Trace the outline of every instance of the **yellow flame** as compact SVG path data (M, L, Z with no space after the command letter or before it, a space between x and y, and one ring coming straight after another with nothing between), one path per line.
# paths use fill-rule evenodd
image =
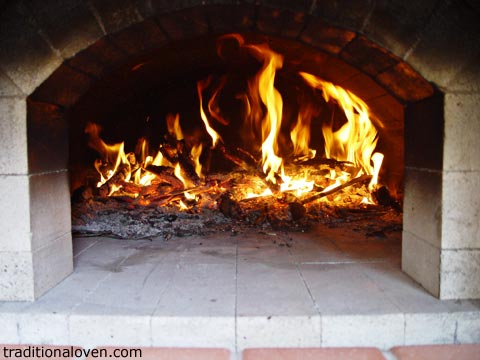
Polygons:
M178 113L174 115L172 114L168 114L166 118L167 122L167 127L169 134L173 137L178 141L183 140L184 138L182 130L180 124L180 117Z
M370 111L368 105L353 93L329 82L321 79L315 76L301 71L300 74L309 85L323 91L323 97L327 102L331 99L335 100L343 111L346 117L347 121L340 129L334 132L331 125L325 125L322 130L325 140L325 151L326 157L342 161L348 161L360 168L363 173L371 175L375 172L371 163L372 155L377 143L377 132L370 119Z
M222 140L220 136L210 125L206 115L203 108L202 92L208 85L209 84L209 80L205 81L198 81L197 84L197 91L199 99L200 107L200 115L203 122L205 126L207 132L210 136L212 139L212 143L214 148L218 143L218 142Z
M195 170L196 174L200 177L202 176L202 165L200 162L200 155L201 157L203 147L201 143L200 144L193 146L191 150L191 157L193 161L195 166Z
M303 159L310 159L314 158L316 154L316 150L309 148L310 140L310 128L311 120L313 113L313 109L311 106L303 105L301 104L296 123L294 127L291 131L290 135L294 148L293 155L298 158Z
M380 153L377 152L372 155L373 169L373 175L371 180L369 184L369 191L373 191L375 187L378 183L378 178L382 163L383 163L384 155Z
M109 180L117 171L120 165L123 164L127 167L125 180L128 181L131 175L131 169L130 164L124 150L124 142L110 145L106 144L99 136L101 129L99 125L91 123L88 123L84 131L89 135L89 145L100 153L103 157L106 163L111 164L115 164L113 168L108 171L107 174L103 174L100 169L101 162L95 161L95 167L101 176L101 179L97 185L99 187Z
M174 175L183 183L184 187L184 188L188 188L193 187L194 184L193 184L187 179L182 175L182 171L181 167L179 163L178 162L175 166L174 171Z
M278 156L278 145L277 141L280 130L282 118L283 102L281 95L274 85L276 71L283 66L283 57L279 54L273 51L265 44L257 45L245 45L263 63L261 69L254 79L249 85L254 85L255 91L250 88L250 93L257 91L263 104L264 104L267 110L262 122L262 156L263 170L267 175L266 179L276 184L275 175L280 172L283 164L283 159Z

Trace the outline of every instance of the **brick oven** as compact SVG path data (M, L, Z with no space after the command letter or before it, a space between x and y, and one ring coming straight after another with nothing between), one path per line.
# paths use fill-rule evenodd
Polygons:
M480 131L480 115L475 106L479 100L479 6L473 1L423 1L415 5L396 0L384 1L212 1L170 2L157 0L91 1L48 1L44 4L25 1L1 1L0 94L2 148L0 166L0 197L4 210L0 216L0 300L34 300L68 276L73 270L70 212L69 152L84 126L81 121L70 123L69 111L83 101L96 116L116 106L116 102L146 90L155 81L182 79L190 73L216 64L205 48L218 36L231 33L243 33L266 40L294 64L302 63L313 73L353 92L363 99L385 123L380 131L388 158L386 166L390 171L390 186L404 193L403 204L402 269L433 295L442 299L480 299L480 237L478 216L480 209L480 162L475 150ZM154 78L150 66L153 53L156 57ZM122 70L138 68L135 73Z

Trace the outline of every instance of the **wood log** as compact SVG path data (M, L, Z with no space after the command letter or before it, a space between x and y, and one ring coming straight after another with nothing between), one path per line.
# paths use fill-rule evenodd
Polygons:
M173 164L178 163L186 177L187 177L196 185L200 185L200 177L196 174L194 165L187 150L183 140L179 140L181 141L177 141L178 146L174 147L167 143L161 145L159 149L162 154L167 160Z
M170 167L165 166L161 166L149 165L143 169L154 174L161 180L171 185L175 190L180 189L182 189L184 186L180 179L177 178L174 174L174 169Z
M321 192L307 198L303 199L300 203L303 205L310 203L316 200L321 198L335 193L346 188L356 184L362 183L366 183L370 181L372 177L371 175L363 175L361 176L353 179L343 184L329 190Z

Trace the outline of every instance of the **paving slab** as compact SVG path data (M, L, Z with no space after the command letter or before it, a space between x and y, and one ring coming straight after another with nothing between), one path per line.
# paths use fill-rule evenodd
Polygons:
M74 239L74 254L75 268L74 273L35 302L0 302L0 343L21 344L76 345L91 349L100 346L124 346L202 348L225 348L236 354L247 348L306 348L358 346L386 349L395 346L430 344L479 343L480 339L480 301L441 301L434 298L400 270L400 239L352 237L352 231L335 234L336 228L293 233L281 231L270 232L253 230L235 235L227 233L197 237L127 241L103 237Z

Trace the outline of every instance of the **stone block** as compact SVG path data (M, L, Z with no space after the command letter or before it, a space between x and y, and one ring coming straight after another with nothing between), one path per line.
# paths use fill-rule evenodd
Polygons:
M67 3L60 0L49 0L41 3L37 2L28 2L27 6L35 24L46 36L51 45L60 52L63 58L69 58L88 46L104 35L103 30L86 2L79 0L72 0Z
M441 258L440 299L476 299L480 298L480 250L442 250Z
M237 344L239 351L247 348L266 347L317 347L321 346L321 322L319 314L311 316L266 316L245 317L239 316L237 319Z
M474 311L472 312L464 312L457 322L458 326L457 329L457 341L464 344L476 343L477 347L480 342L480 315L478 311Z
M450 94L446 93L444 100L444 113L445 119L444 138L443 161L445 170L480 171L480 158L476 152L478 146L480 134L480 114L478 110L478 105L480 101L480 94Z
M171 40L183 40L195 38L208 34L209 29L206 15L202 7L196 7L172 13L161 15L157 17L160 26Z
M435 344L454 344L456 325L455 317L448 313L405 313L405 345L412 345Z
M114 33L133 24L135 24L143 20L143 18L136 6L136 1L132 0L93 0L91 3L93 7L100 17L102 25L103 25L107 33Z
M446 92L471 92L480 93L480 54L469 63L464 65L460 71L446 84Z
M88 346L92 344L103 344L106 346L151 346L150 323L150 316L143 316L138 313L135 317L125 313L118 314L111 314L113 307L100 309L94 305L84 305L82 311L71 315L69 320L70 340L73 343Z
M432 245L426 241L409 232L404 229L402 240L402 270L423 286L428 291L433 295L438 297L440 294L440 249Z
M151 318L152 346L173 347L214 347L235 348L235 318L230 316L154 316Z
M443 138L444 134L443 95L437 95L416 103L406 106L405 111L405 165L408 167L413 167L426 169L443 170Z
M146 21L132 25L124 30L112 35L112 42L128 54L133 56L138 55L150 50L158 48L166 44L167 39L156 23L152 20L146 20Z
M478 33L480 33L480 25L478 21L478 15L462 2L447 2L442 5L429 23L419 37L421 39L406 58L409 64L425 77L425 78L441 87L446 87L467 64L471 64L474 60L478 58L480 51L480 44L478 41Z
M375 3L373 0L336 0L332 1L313 1L311 9L312 14L321 18L325 18L331 22L356 31L361 30L364 26L364 24L372 10Z
M393 94L402 101L407 102L415 102L430 97L434 94L434 89L428 82L407 64L403 62L399 62L392 68L380 73L376 76L377 80L387 88Z
M3 143L2 150L0 154L0 174L24 174L28 173L27 141L26 110L26 99L22 97L0 97L0 137Z
M292 12L288 10L282 10L263 7L259 7L257 11L256 27L260 32L271 35L283 35L292 38L296 38L304 26L305 20L305 13L301 12Z
M18 329L17 314L13 313L9 313L3 310L0 314L0 322L2 329L0 333L0 344L16 344L20 343L19 335L18 333Z
M21 90L24 94L29 94L47 78L62 62L62 58L54 52L46 41L39 34L37 29L29 22L25 16L24 10L17 3L12 3L0 14L0 67L3 71Z
M0 97L7 96L19 96L23 95L23 93L17 85L4 73L0 70Z
M2 234L0 238L0 251L29 251L31 247L30 216L29 203L29 180L28 176L0 176L0 196L4 210L0 212L0 227L2 230Z
M375 76L384 71L395 66L400 60L383 48L375 44L363 36L358 36L345 47L341 54L341 58L356 67L371 75Z
M34 175L30 177L30 216L32 240L32 248L34 251L48 245L60 237L70 234L71 228L70 201L69 180L67 171Z
M93 82L94 79L64 64L63 64L31 95L30 99L37 102L44 102L67 108L74 104L89 88Z
M480 193L478 190L480 187L480 170L473 172L445 172L443 179L443 196L442 219L442 248L455 249L480 249Z
M27 105L27 121L29 174L61 170L68 168L68 141L69 137L68 130L68 125L62 109L55 105L28 100Z
M20 313L18 316L18 331L20 342L27 343L44 344L69 345L68 317L63 314L58 314L53 312L47 313L38 312L38 313L31 312L27 313Z
M356 37L356 33L351 31L329 25L329 24L319 19L311 19L301 34L300 39L308 44L321 49L331 54L338 55L345 47L349 43Z
M406 167L405 172L405 186L403 228L406 231L422 239L438 249L442 246L441 242L442 230L442 172L420 170Z
M428 0L414 3L410 3L400 0L392 0L388 1L377 2L364 28L364 32L368 37L382 45L401 58L414 43L416 38L431 18L433 13L438 6L437 0Z
M71 232L69 232L56 239L45 246L34 251L32 255L33 259L34 282L35 290L35 298L37 298L56 285L66 277L73 271L73 257Z
M387 349L395 345L404 344L404 314L384 314L382 315L358 315L336 316L322 316L322 347L363 346L374 346L383 349Z
M29 251L1 251L0 256L0 301L31 301L35 299L34 288L34 281L32 255Z

